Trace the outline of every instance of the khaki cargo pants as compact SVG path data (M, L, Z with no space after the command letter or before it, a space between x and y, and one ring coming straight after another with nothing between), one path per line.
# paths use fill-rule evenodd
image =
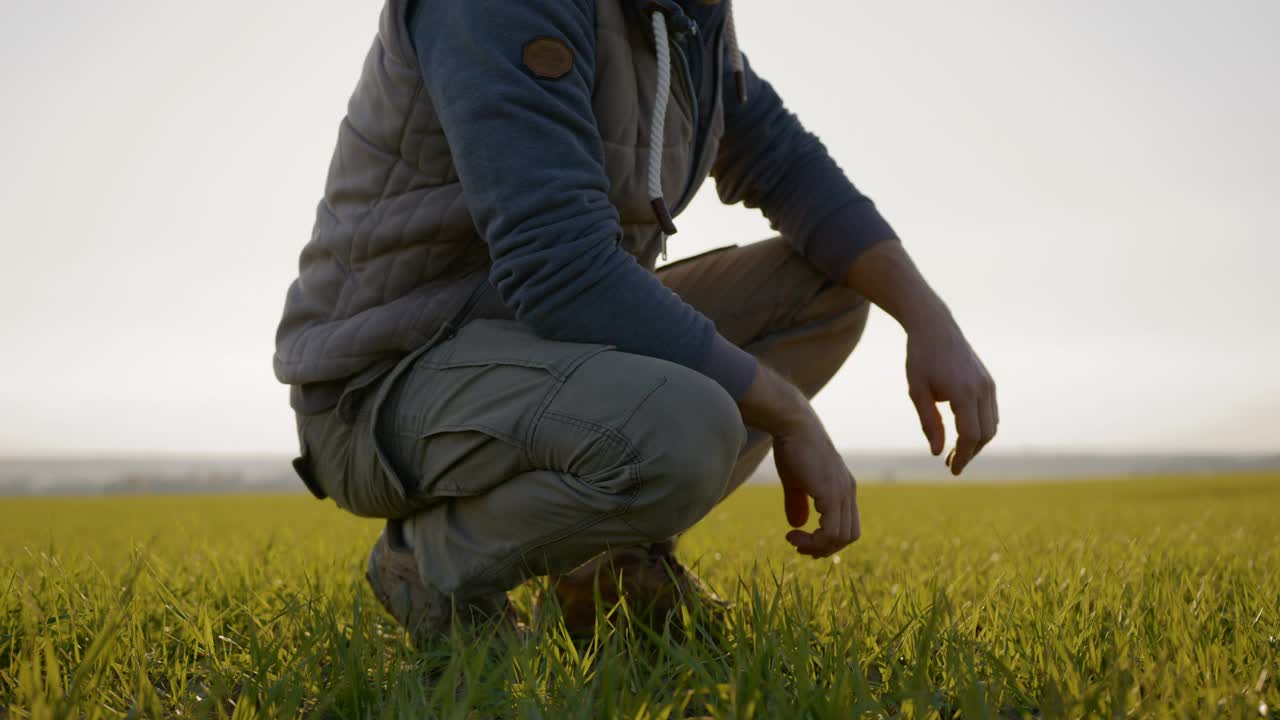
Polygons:
M608 548L666 540L688 529L751 474L770 449L768 435L745 429L736 405L722 387L699 373L663 360L616 351L607 346L548 341L514 321L472 320L450 338L412 356L373 383L356 406L299 419L299 430L313 482L340 506L362 517L403 518L426 582L461 599L509 589L532 576L567 572ZM657 274L667 286L714 321L721 334L791 380L811 397L828 381L853 350L866 323L868 305L857 293L831 283L779 239L718 250L661 268Z

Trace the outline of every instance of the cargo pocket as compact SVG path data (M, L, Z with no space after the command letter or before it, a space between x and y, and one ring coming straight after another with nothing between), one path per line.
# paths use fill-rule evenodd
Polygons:
M534 469L528 446L538 417L568 377L584 361L610 347L604 345L558 342L540 338L518 322L498 320L475 320L462 327L455 336L419 356L395 384L379 416L377 433L388 462L396 471L409 498L420 506L440 499L481 495L517 474Z
M330 497L340 507L358 516L384 518L399 517L406 509L399 485L388 477L375 462L361 462L370 456L369 443L360 436L358 422L354 425L343 420L337 410L301 418L300 431L304 450L301 463L294 464L310 490L318 497Z

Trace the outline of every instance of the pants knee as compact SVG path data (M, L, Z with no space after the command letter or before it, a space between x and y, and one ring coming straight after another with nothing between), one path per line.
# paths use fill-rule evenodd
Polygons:
M638 448L641 455L642 490L634 511L636 528L651 535L650 540L662 540L682 532L706 515L722 499L746 437L739 410L729 395L715 382L696 372L680 368L648 402L632 423L646 425L647 441Z
M811 398L824 387L851 355L861 338L868 319L870 306L867 300L852 289L827 284L797 315L795 325L761 350L761 360L786 376Z
M827 325L840 344L847 347L850 352L860 339L869 317L870 303L860 294L849 288L833 285L822 290L813 302L812 311L821 317L817 324Z

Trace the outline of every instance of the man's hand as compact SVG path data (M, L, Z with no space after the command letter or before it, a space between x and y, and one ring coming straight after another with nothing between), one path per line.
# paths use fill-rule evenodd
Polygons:
M817 558L831 555L858 539L861 532L854 479L808 401L798 389L761 364L740 406L746 423L773 435L775 461L784 491L785 514L792 528L801 528L809 520L809 501L811 497L819 516L819 528L812 532L794 529L785 537L802 554Z
M847 284L897 319L907 333L907 376L910 395L933 454L938 456L945 447L945 429L936 403L948 402L955 417L958 442L946 461L954 475L959 475L973 458L995 435L999 420L995 384L942 301L927 284L897 239L875 244L859 256L849 271Z
M952 323L943 323L935 327L918 329L908 333L906 370L910 397L916 408L923 431L934 455L940 455L945 445L945 427L936 405L940 402L948 402L955 417L958 442L946 461L953 475L959 475L976 454L995 436L999 418L995 384L990 375L958 328Z
M810 428L798 428L794 434L774 437L774 458L784 491L786 516L793 529L785 538L802 554L820 558L833 554L859 538L861 534L860 517L856 500L856 482L833 445L825 430L816 420ZM813 532L799 530L809 519L809 498L813 499L814 507L819 515L819 528Z

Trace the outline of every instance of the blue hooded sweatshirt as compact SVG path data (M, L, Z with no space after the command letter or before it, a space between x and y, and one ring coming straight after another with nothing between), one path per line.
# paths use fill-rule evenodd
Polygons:
M614 241L622 234L616 211L608 200L601 141L592 107L595 48L595 0L419 0L409 6L407 22L428 91L443 128L478 231L490 248L492 285L515 316L545 338L611 344L624 351L670 360L705 373L739 401L754 377L756 360L720 336L711 321L671 292ZM745 64L746 101L740 101L733 76L718 84L724 91L725 129L712 169L722 201L758 208L794 248L834 281L842 284L854 259L869 247L895 235L870 200L854 187L820 141L785 108L774 88ZM714 101L716 67L731 73L729 61L715 62L728 4L688 0L662 0L682 22L696 23L696 32L681 33L677 40L688 64L691 89L698 100L697 144L703 144ZM573 53L573 70L553 83L533 82L521 61L521 46L534 37L559 38ZM677 214L697 190L691 177L683 197L671 201Z

